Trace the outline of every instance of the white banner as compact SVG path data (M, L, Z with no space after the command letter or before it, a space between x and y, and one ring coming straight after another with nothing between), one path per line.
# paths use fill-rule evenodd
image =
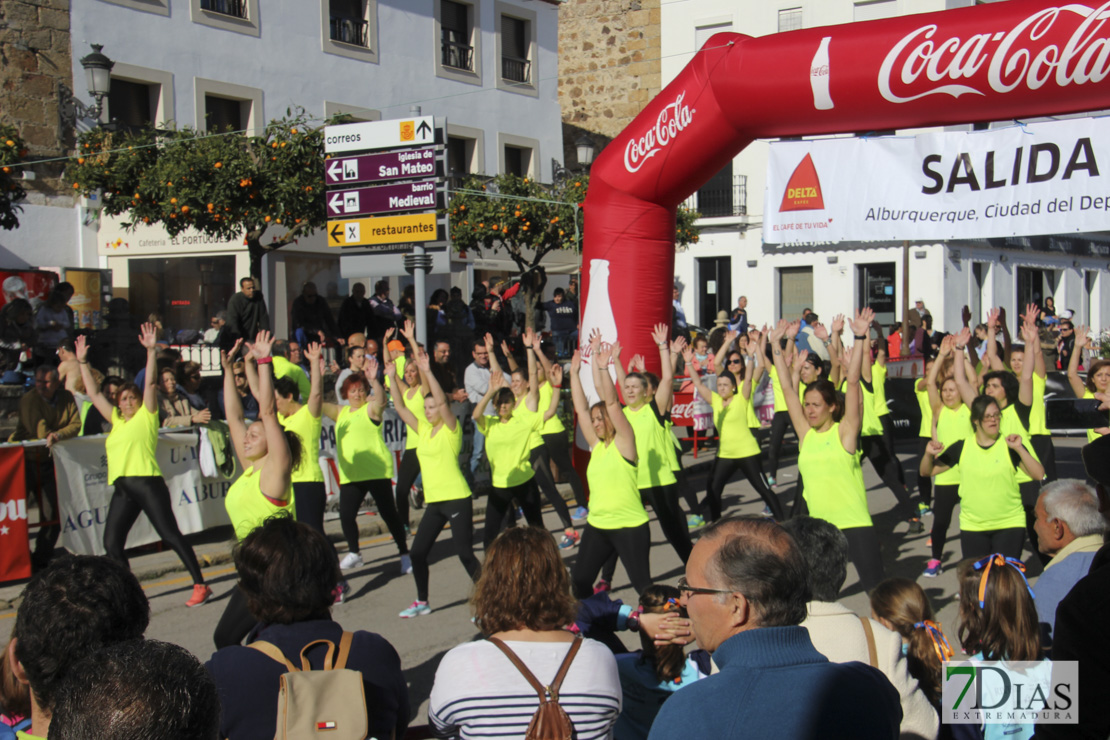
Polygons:
M104 555L103 532L114 488L108 485L104 435L75 438L54 446L63 545L73 553ZM189 534L230 523L224 507L224 499L233 479L203 477L199 467L197 433L160 434L156 456L170 492L176 518L182 533ZM125 546L129 548L156 542L160 539L145 515L140 515L130 531Z
M1110 118L1084 118L971 133L930 133L912 137L823 139L771 143L769 156L763 235L766 244L854 241L930 240L1089 232L1110 228Z

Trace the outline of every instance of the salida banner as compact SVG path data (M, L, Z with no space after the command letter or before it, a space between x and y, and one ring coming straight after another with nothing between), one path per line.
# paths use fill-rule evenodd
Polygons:
M7 484L0 487L0 582L29 578L31 573L26 502L24 452L21 446L0 447L0 479Z
M971 133L931 133L910 137L836 139L771 143L769 158L765 210L764 242L771 244L880 240L978 238L1110 230L1110 118L1084 118Z

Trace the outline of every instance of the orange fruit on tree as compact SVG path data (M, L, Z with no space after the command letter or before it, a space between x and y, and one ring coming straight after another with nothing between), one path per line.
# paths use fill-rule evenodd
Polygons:
M271 217L268 215L264 217L264 221L268 223L271 221Z
M74 189L78 189L80 188L79 183L74 182L73 187Z
M79 164L83 165L85 162L85 158L81 157L79 158L78 159L78 164Z
M190 210L190 206L185 205L183 206L182 206L181 210L183 214L188 214Z
M295 128L291 128L290 133L295 135L296 134L298 133L298 130Z
M218 169L222 168L222 162L217 161L214 165L214 168Z
M3 166L2 170L4 174L10 174L11 170L11 168L7 166Z
M6 141L6 145L10 147L15 145L15 143L13 140L9 139L7 140Z
M177 201L176 197L171 197L170 202L172 204L176 204L177 202Z

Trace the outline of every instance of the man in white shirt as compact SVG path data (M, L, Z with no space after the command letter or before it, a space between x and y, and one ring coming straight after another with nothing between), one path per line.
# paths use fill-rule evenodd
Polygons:
M464 386L467 396L471 403L478 405L488 390L491 374L489 360L489 355L485 341L481 339L474 339L472 347L472 356L474 361L467 367L464 373ZM473 440L473 449L469 464L470 478L472 483L476 472L481 464L484 451L484 437L475 425ZM496 412L492 408L494 404L489 404L486 411L487 415Z

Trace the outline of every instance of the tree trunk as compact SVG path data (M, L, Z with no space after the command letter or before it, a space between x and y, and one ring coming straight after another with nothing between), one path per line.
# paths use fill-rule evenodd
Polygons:
M248 248L250 260L250 276L256 280L259 287L261 287L262 269L262 259L267 251L257 240L248 240Z

